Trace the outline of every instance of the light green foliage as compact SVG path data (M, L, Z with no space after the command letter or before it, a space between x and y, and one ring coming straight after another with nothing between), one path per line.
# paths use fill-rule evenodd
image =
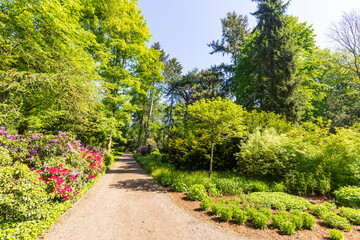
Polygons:
M9 150L7 149L8 148L0 147L0 166L10 166L12 164L12 160L9 154Z
M202 199L200 203L201 209L205 211L209 210L211 207L213 203L213 199L209 197Z
M265 207L280 210L294 210L292 209L306 210L310 207L310 203L306 200L303 198L284 193L272 192L255 192L257 193L252 193L248 195L247 200L248 203L253 204L259 207Z
M281 230L283 234L290 235L292 235L296 233L296 226L293 222L289 221L285 222L284 221L281 225L280 230Z
M333 212L329 212L325 214L321 216L321 217L326 225L333 228L342 229L346 229L350 231L352 227L351 227L350 223L346 218L339 216Z
M241 184L240 184L232 179L220 178L214 178L212 181L216 184L216 188L220 190L223 194L234 195L240 194L243 192Z
M1 218L5 220L25 220L31 218L40 218L43 214L43 208L49 197L45 190L45 187L42 182L38 180L40 175L31 171L26 165L17 163L11 167L9 166L0 168L0 206Z
M249 211L248 212L248 213L250 217L251 221L257 229L258 228L263 229L267 228L267 225L270 219L268 216L261 211L255 210L257 209L253 209Z
M189 200L196 201L200 201L205 198L207 198L207 195L205 186L201 184L197 184L190 186L187 192L187 197Z
M225 205L225 200L221 199L219 199L217 203L212 205L212 213L215 215L219 215L223 207L224 209Z
M303 218L303 227L306 229L314 229L316 221L315 217L310 214L311 213L304 212L302 216Z
M336 202L344 206L360 209L360 187L354 186L346 186L334 191L335 199L336 197Z
M325 215L329 213L333 213L336 208L336 205L334 203L326 202L319 205L311 205L310 209L313 213L317 215L321 218Z
M272 226L277 228L281 229L282 224L288 221L289 219L289 214L285 211L279 211L278 214L274 214L272 217Z
M244 134L244 127L242 123L243 119L243 110L241 106L232 103L230 99L225 100L220 98L209 100L202 99L189 106L188 109L189 114L199 121L196 125L198 133L201 134L202 138L205 142L209 143L211 150L210 167L209 172L210 178L212 174L213 151L215 145L230 137L241 136Z
M328 229L328 235L330 238L330 239L334 240L338 240L345 239L344 234L340 231L336 229Z
M296 168L298 161L303 158L308 159L309 155L307 150L308 146L298 137L294 138L286 134L278 134L275 129L272 128L263 130L259 129L249 135L247 141L242 147L240 152L236 154L239 166L238 168L243 174L275 180L279 180L285 176L290 170Z
M346 218L352 223L356 225L360 225L360 209L356 209L344 207L340 207L339 210L340 215Z
M211 188L207 190L209 191L208 192L209 196L218 197L220 197L222 195L220 191L216 188Z
M233 216L233 209L229 207L223 207L220 211L220 219L227 222L231 220Z
M290 221L291 222L295 225L295 229L297 230L301 230L303 227L303 218L302 213L297 213L291 212L290 219L289 217Z
M172 190L176 192L186 192L188 189L188 185L184 182L181 180L177 180L179 181L174 181L172 185Z
M235 219L236 223L241 225L246 223L247 219L247 215L245 211L243 210L238 206L237 207L233 207L233 216Z

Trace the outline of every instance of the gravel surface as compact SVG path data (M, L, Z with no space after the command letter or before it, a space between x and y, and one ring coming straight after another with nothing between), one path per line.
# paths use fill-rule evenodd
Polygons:
M224 239L228 240L235 239L246 239L238 234L216 226L199 218L177 205L171 195L165 191L162 187L146 174L135 160L131 154L124 154L113 166L110 171L101 178L73 207L63 214L60 221L56 222L46 235L45 240L52 240L69 239L74 240L80 239L89 240L96 239L133 240L142 239L140 240L161 239L167 240L176 239L204 239L208 240L213 239Z

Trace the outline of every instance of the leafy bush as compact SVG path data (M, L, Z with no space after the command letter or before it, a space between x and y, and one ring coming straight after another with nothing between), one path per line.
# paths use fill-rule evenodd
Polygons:
M289 217L290 222L291 222L295 225L295 229L297 230L301 230L303 227L303 218L302 213L297 213L291 212L290 219Z
M335 240L339 240L344 239L344 235L341 231L334 229L328 229L328 237L329 235L330 239Z
M218 189L213 187L214 188L209 188L208 190L209 196L218 197L220 197L222 195L220 191Z
M220 211L220 219L227 222L231 220L233 215L233 211L232 208L227 207L223 207Z
M225 205L225 201L223 199L219 199L219 201L215 204L212 205L212 211L213 215L219 215L223 207L224 209Z
M257 193L252 193L247 196L247 201L251 204L253 204L259 207L265 207L280 210L291 210L293 209L306 210L310 207L310 203L306 200L303 198L291 195L285 193L271 192L255 192Z
M354 224L359 225L360 225L360 209L355 209L344 207L340 207L339 210L340 215L344 217Z
M233 210L233 217L234 217L237 224L245 224L247 220L247 216L246 212L239 207L234 207Z
M267 225L270 219L268 216L260 211L258 211L254 209L254 210L249 211L249 215L252 222L256 228L264 229L267 228Z
M150 154L156 149L157 149L155 145L146 145L144 146L143 146L139 148L136 149L137 153L139 153L144 156L149 155L150 152Z
M238 171L245 175L254 177L270 179L271 180L280 180L292 169L296 169L297 163L301 160L310 158L307 155L307 146L299 137L293 138L285 134L278 134L274 128L262 130L258 129L253 133L249 135L247 141L243 145L239 153L235 155L238 161Z
M281 228L283 224L283 223L288 222L289 218L289 214L285 211L279 211L278 214L274 214L272 217L272 226L277 228L281 229Z
M0 168L0 209L1 217L6 220L10 219L13 220L25 220L31 218L39 218L43 213L42 208L48 200L48 196L45 190L45 184L39 180L40 175L32 171L24 164L16 164L12 167L9 166Z
M293 222L289 221L287 222L283 222L281 225L280 230L281 230L283 234L290 235L292 235L296 233L296 226Z
M203 200L203 199L208 197L207 195L205 186L201 184L196 184L191 186L190 186L187 192L187 198L190 200L195 201L199 201Z
M329 213L333 213L336 208L336 205L334 203L326 202L319 205L311 205L310 209L313 213L317 215L321 218L325 215Z
M351 226L349 222L346 218L339 216L336 214L332 212L330 212L322 216L322 220L323 219L325 224L330 227L340 229L344 229L351 230Z
M209 197L202 199L200 203L201 209L205 211L209 210L211 207L213 203L213 199Z
M174 181L172 185L172 190L176 192L186 192L188 189L188 185L181 180L177 180L179 181Z
M302 216L303 218L303 227L306 229L314 229L316 221L315 217L310 214L306 212L304 212Z
M342 205L343 206L350 207L358 209L360 209L360 187L354 186L346 186L334 191L335 199L336 197L336 202Z

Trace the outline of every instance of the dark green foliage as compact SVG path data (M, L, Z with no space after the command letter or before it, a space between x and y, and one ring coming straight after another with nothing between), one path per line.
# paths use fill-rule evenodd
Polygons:
M189 200L196 201L200 201L207 197L206 189L204 185L200 184L194 184L196 185L191 185L188 189L187 193L187 197Z
M335 191L334 190L335 199L336 197L336 202L344 206L360 209L360 187L354 186L346 186L348 187L343 187Z

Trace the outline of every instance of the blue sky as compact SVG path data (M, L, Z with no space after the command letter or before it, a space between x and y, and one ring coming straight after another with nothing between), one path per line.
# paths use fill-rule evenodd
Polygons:
M144 15L151 33L153 36L151 42L159 42L164 50L172 57L176 57L183 66L183 74L195 68L204 69L208 68L213 65L223 62L228 62L228 58L220 55L209 55L211 49L206 45L210 42L221 38L221 24L220 19L225 17L227 12L235 11L238 14L247 15L249 19L250 28L256 25L256 20L250 13L255 12L257 4L249 0L139 0L139 7ZM316 35L317 45L322 48L333 47L326 36L331 23L338 21L341 17L344 11L356 10L360 10L360 0L291 0L287 13L298 17L301 22L306 22L314 27Z

